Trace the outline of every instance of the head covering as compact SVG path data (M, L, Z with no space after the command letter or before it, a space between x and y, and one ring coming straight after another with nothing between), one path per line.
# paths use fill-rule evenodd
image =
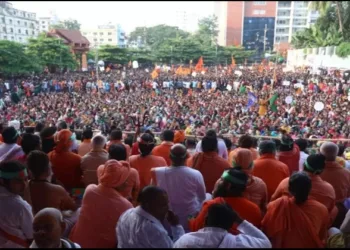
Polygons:
M72 143L72 133L71 131L67 129L64 129L60 131L56 137L56 146L55 150L56 152L60 152L67 151L70 147Z
M179 130L175 132L174 139L174 143L183 143L185 140L185 134L183 130Z
M239 149L237 153L234 155L233 159L232 166L236 168L241 168L242 170L246 170L251 168L253 165L253 160L251 151L249 149L245 149L241 148L243 149Z
M99 182L100 185L111 188L115 188L120 186L126 182L129 176L130 172L130 166L128 162L122 161L112 160L108 160L104 165L100 165L97 170L97 174Z

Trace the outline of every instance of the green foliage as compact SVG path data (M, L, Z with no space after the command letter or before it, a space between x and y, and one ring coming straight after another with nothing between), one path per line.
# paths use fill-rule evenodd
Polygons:
M40 65L44 66L48 66L50 71L53 72L59 68L63 68L74 69L77 67L77 62L76 60L70 51L70 48L66 45L59 39L47 37L45 35L41 35L36 39L30 39L27 48L27 52L28 54L37 58Z
M338 46L336 50L336 54L340 57L344 58L350 55L350 42L344 42L342 43Z
M0 43L0 70L1 74L8 76L14 74L29 74L33 72L38 72L43 69L39 63L38 65L38 58L32 55L28 54L23 45L19 43L11 41L1 40Z
M81 24L76 20L65 20L55 25L51 25L51 27L49 28L56 29L61 29L76 30L80 30Z

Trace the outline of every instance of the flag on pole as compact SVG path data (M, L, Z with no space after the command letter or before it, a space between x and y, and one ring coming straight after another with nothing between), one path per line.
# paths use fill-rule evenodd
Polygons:
M158 77L158 73L156 69L155 68L151 74L152 79L154 79Z
M203 65L204 67L203 57L201 56L198 61L197 65L195 66L195 70L198 71L202 71Z
M235 68L236 64L235 60L233 56L231 56L231 60L232 60L231 64L232 68Z
M257 98L252 92L248 92L248 100L247 107L248 109L252 106L257 102Z
M278 93L276 93L270 98L269 102L271 111L276 112L277 112L277 107L276 102L278 97Z

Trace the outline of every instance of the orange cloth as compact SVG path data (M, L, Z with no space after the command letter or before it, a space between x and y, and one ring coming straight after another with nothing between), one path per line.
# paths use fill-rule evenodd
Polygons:
M63 183L64 187L67 189L83 187L82 180L82 172L80 166L81 158L80 156L69 151L69 147L71 146L72 142L70 138L72 134L69 130L64 129L59 132L56 138L56 146L53 151L48 154L48 156L52 165L52 170L55 176L59 181Z
M350 172L346 169L342 167L336 162L332 162L326 161L325 169L324 170L320 175L321 178L332 185L335 191L336 197L336 202L343 202L346 198L350 197Z
M232 163L235 156L240 149L243 149L239 147L240 148L237 148L233 150L229 153L228 162L230 165L231 167L232 165ZM250 148L249 150L251 151L253 160L254 160L258 159L259 155L258 151L254 148Z
M267 212L262 222L262 229L263 231L271 241L273 248L324 248L327 235L327 228L329 220L327 208L323 204L311 199L300 205L295 204L294 198L284 196L268 204Z
M268 199L268 196L267 187L263 180L255 176L249 176L251 178L249 181L245 191L244 190L243 196L255 204L259 207L261 211L266 211L266 207Z
M197 153L193 156L187 160L186 165L199 171L203 176L204 181L207 193L212 193L216 182L221 176L225 170L231 167L226 160L219 156L217 152L205 152L207 153L200 152L202 153Z
M289 177L289 170L287 165L277 160L273 154L264 154L258 159L254 161L253 175L262 179L266 185L267 186L268 196L268 202L277 188L280 182L284 179L288 177Z
M124 146L125 146L127 154L127 159L131 154L131 150L130 146L126 144L119 140L113 140L109 141L109 142L106 147L106 151L108 152L109 148L112 144L120 144Z
M241 218L251 223L255 226L259 228L261 224L262 215L260 210L258 206L245 198L241 197L225 197L223 198L220 197L204 202L201 210L197 217L189 220L189 227L192 232L198 231L200 229L204 227L205 220L208 212L209 207L214 204L222 204L226 202L232 209L236 211ZM238 234L237 225L233 225L230 232L234 234Z
M151 174L151 169L154 168L160 167L167 166L167 164L165 160L161 157L152 155L149 155L145 157L141 157L140 155L134 155L129 158L130 167L135 169L139 172L140 190L141 190L146 186L150 185L152 177Z
M164 158L167 164L167 166L169 166L171 165L170 152L171 148L174 144L172 142L168 142L164 141L159 145L155 147L152 151L152 155L159 156Z
M295 143L291 151L282 152L278 152L277 159L287 165L289 169L290 175L294 172L298 172L299 170L300 151L299 148Z
M185 140L186 139L185 134L183 130L179 130L175 132L174 139L174 143L183 143Z

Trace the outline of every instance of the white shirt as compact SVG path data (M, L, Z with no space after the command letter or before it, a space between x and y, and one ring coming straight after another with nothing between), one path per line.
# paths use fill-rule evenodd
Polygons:
M188 217L197 215L197 214L201 209L202 204L206 197L206 190L203 177L201 173L197 170L195 170L186 166L180 167L161 167L153 169L152 171L155 171L156 177L156 181L152 179L152 183L156 183L157 186L160 187L166 191L168 195L170 211L171 209L179 218L180 223L187 232L188 228Z
M186 234L176 241L173 248L272 248L271 244L268 238L262 232L247 221L244 221L236 228L242 233L238 235L233 235L229 233L225 230L220 228L208 227L203 228L196 232Z
M173 241L168 235L168 233L160 221L150 214L138 206L138 207L129 209L122 214L119 219L117 224L116 233L117 231L118 248L172 248L175 241L181 237L185 233L183 228L179 225L175 227L171 227L172 234L174 237Z
M70 243L66 240L65 239L61 239L61 244L59 248L72 248L71 243ZM36 243L37 242L33 241L29 248L39 248ZM72 243L74 244L74 248L81 248L80 245L76 244L78 243Z
M218 138L218 155L223 158L227 160L228 160L228 153L226 145L224 141L220 138ZM201 146L202 141L199 141L196 146L196 152L202 152L202 144Z
M33 238L33 228L32 230L33 218L32 209L30 205L19 196L9 192L5 187L0 186L0 228L4 231L11 235L15 236L24 240L31 239ZM0 248L23 248L23 247L13 242L6 239L0 231Z
M299 167L299 171L303 171L304 168L303 165L309 155L302 151L300 153Z

